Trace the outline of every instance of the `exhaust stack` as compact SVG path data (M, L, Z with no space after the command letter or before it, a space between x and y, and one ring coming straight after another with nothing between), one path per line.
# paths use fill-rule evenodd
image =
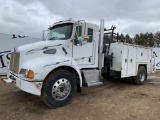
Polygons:
M102 63L104 63L104 59L103 48L103 44L104 30L104 19L101 19L100 24L100 34L99 47L99 52L98 56L99 58L99 62L98 67L101 72L101 70L104 64Z

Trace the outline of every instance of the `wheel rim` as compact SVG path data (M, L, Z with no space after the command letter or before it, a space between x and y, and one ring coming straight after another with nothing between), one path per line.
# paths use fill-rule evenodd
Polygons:
M145 81L145 73L141 73L140 76L140 80L141 82Z
M71 89L71 85L69 81L70 80L64 79L66 78L62 78L58 80L54 83L54 84L52 88L52 95L54 99L59 100L64 100L66 97L67 99L67 97L70 93Z

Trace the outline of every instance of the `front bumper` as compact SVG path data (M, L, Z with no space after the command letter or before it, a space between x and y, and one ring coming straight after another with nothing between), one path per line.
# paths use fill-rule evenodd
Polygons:
M43 82L31 81L26 80L28 79L23 79L19 77L18 76L18 75L13 73L10 71L9 70L7 76L9 81L11 81L16 84L17 87L26 92L29 93L36 95L41 96L41 91Z

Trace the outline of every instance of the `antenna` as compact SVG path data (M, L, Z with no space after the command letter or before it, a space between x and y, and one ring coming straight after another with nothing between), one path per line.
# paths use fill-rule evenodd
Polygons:
M71 13L73 8L74 0L72 0L72 2L70 12L69 19L71 19Z

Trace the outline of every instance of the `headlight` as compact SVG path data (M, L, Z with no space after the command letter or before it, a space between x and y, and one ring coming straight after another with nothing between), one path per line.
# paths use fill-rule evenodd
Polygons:
M24 69L22 68L19 73L20 75L28 78L33 79L34 77L34 72L32 70Z
M24 69L22 68L19 73L19 74L27 76L28 72L28 69Z

